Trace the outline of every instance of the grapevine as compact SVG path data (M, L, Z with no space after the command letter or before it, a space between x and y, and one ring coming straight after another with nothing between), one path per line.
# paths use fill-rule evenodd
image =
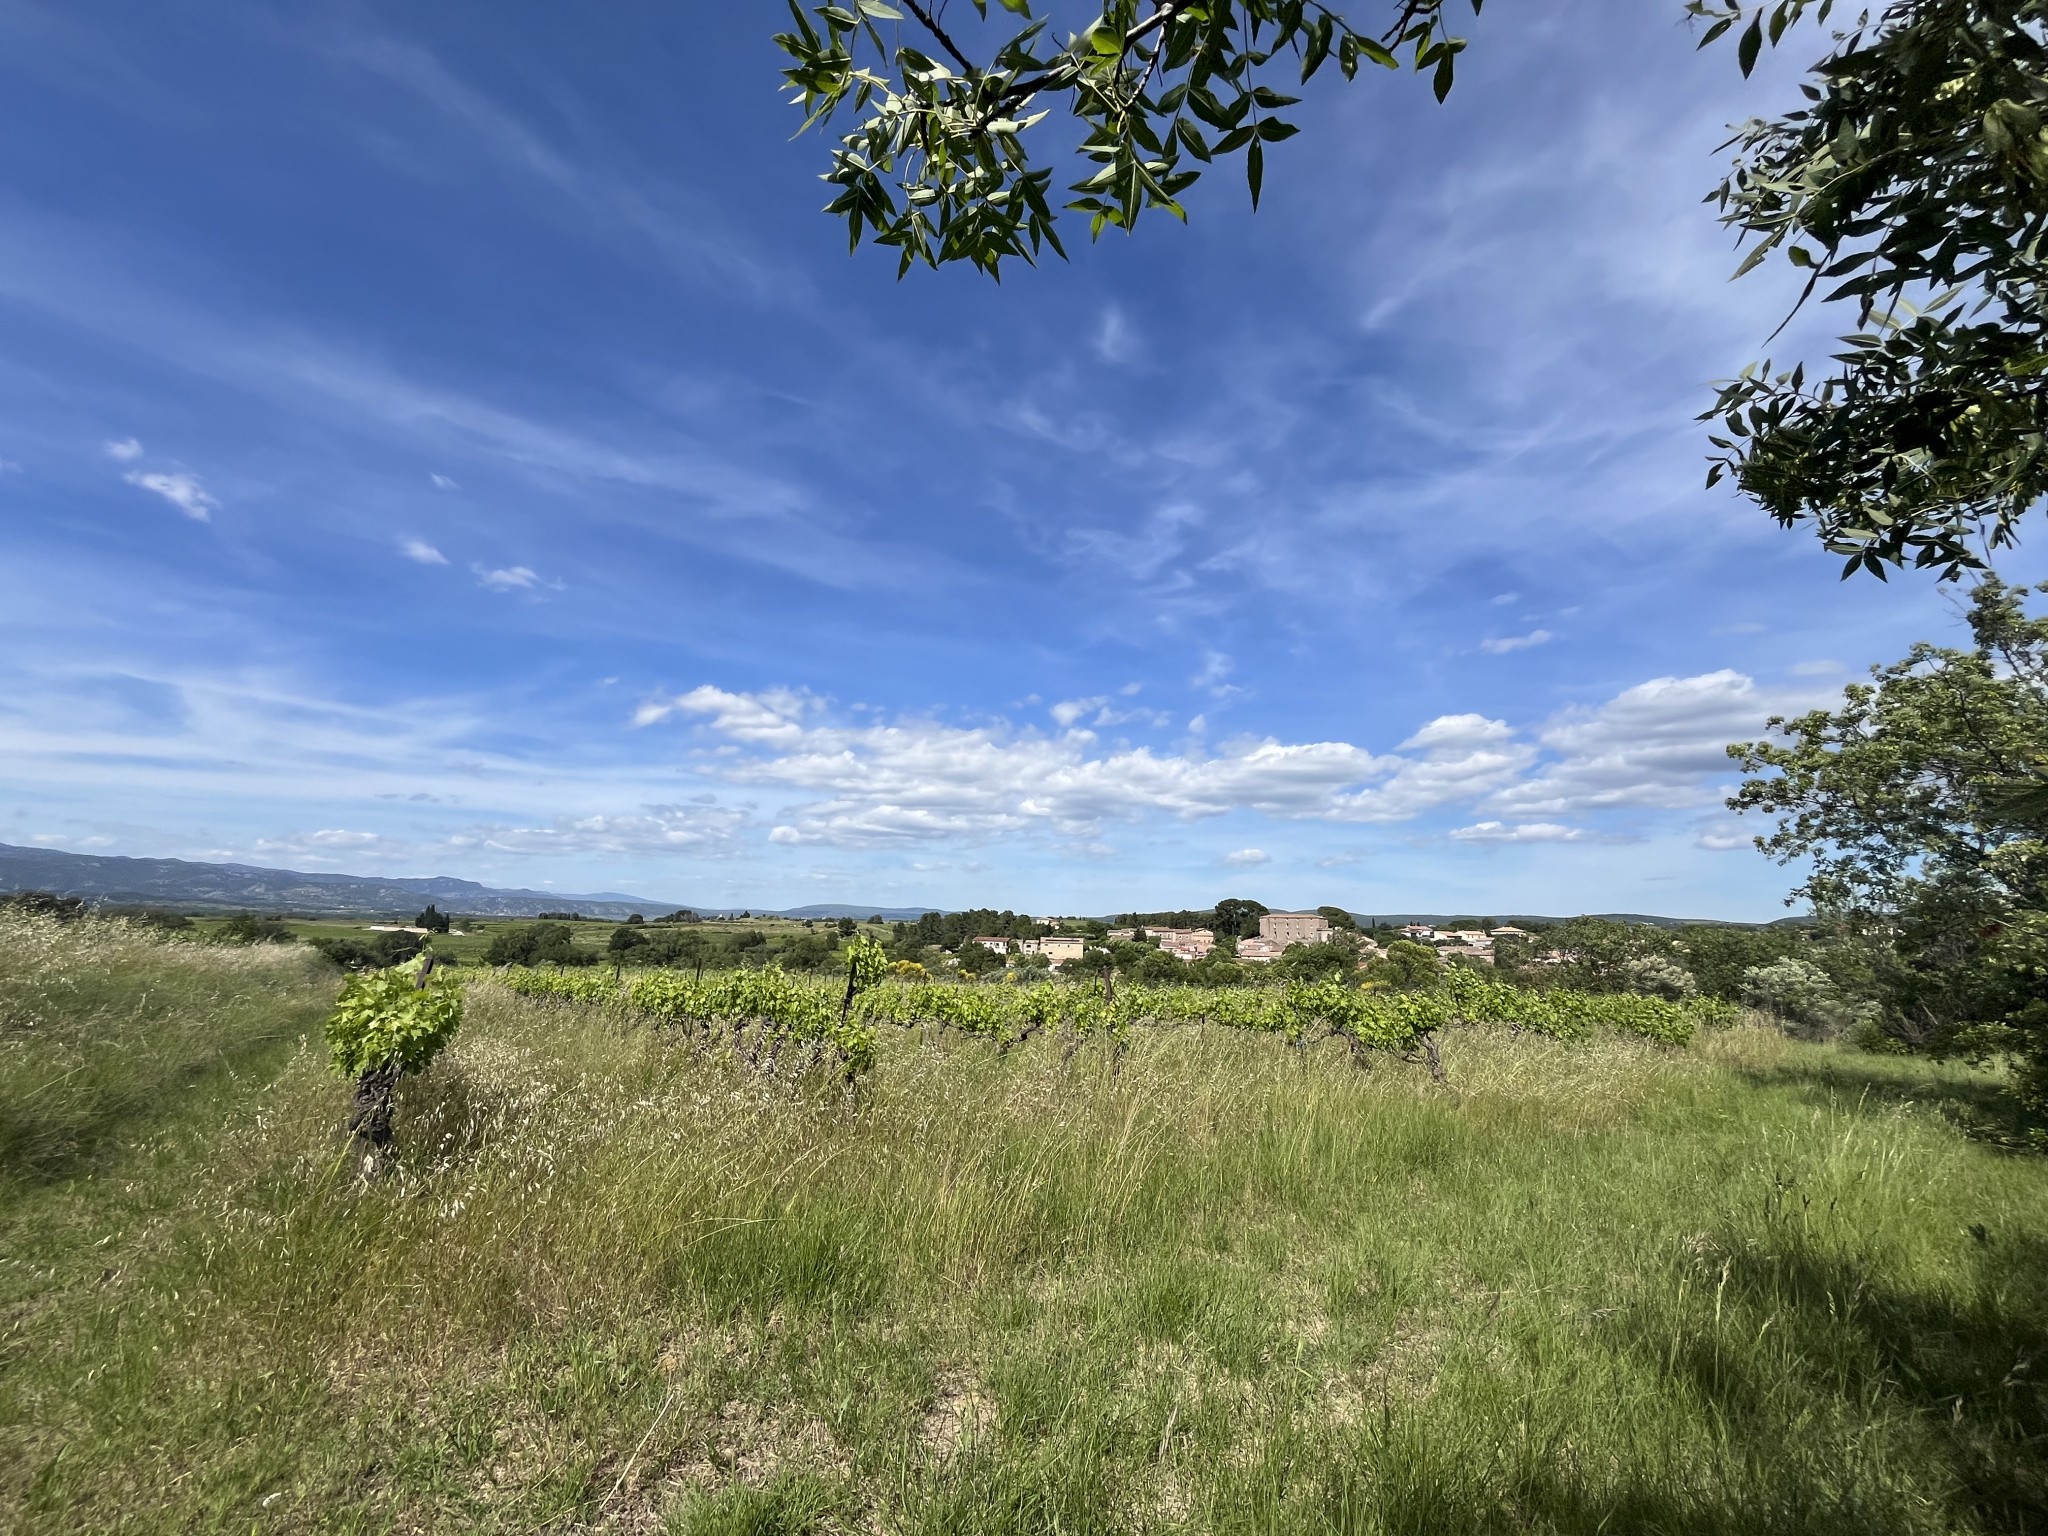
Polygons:
M1070 1053L1083 1042L1102 1042L1117 1054L1135 1029L1205 1023L1273 1036L1300 1050L1332 1038L1346 1043L1361 1065L1375 1052L1420 1056L1438 1070L1433 1049L1440 1031L1456 1025L1493 1024L1566 1042L1582 1041L1603 1030L1680 1047L1701 1028L1725 1024L1733 1010L1713 1000L1678 1002L1637 995L1534 990L1455 969L1434 989L1401 993L1350 987L1332 981L1225 990L1183 986L1125 985L1109 1000L1096 987L1057 982L997 987L892 977L878 945L857 943L847 950L846 984L772 969L733 971L693 978L671 971L638 972L622 982L588 972L514 968L501 973L502 983L523 997L615 1007L677 1030L704 1045L723 1039L753 1063L772 1065L784 1048L800 1048L811 1066L830 1054L849 1083L871 1069L882 1028L949 1030L1006 1051L1042 1034L1061 1036Z

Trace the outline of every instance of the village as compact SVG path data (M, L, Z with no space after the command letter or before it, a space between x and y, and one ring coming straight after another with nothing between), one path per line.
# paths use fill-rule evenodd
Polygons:
M1242 963L1265 965L1278 960L1293 945L1353 942L1361 965L1384 954L1381 944L1354 928L1339 928L1321 911L1272 911L1258 916L1259 933L1230 940L1205 927L1187 928L1140 925L1108 928L1103 933L1056 931L1040 937L1022 939L977 935L973 942L1003 956L1042 956L1054 969L1081 962L1087 950L1105 943L1147 943L1183 962L1196 963L1222 948ZM1440 930L1425 923L1408 923L1397 930L1401 939L1435 948L1443 959L1459 957L1475 963L1492 965L1497 941L1528 942L1534 935L1511 925ZM1044 917L1035 920L1042 926L1061 931L1084 925L1084 919Z

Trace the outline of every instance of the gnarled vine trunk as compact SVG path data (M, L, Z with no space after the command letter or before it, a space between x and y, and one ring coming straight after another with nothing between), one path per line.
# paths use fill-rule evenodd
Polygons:
M365 1070L356 1080L347 1125L359 1170L365 1178L376 1177L388 1165L393 1141L393 1100L401 1069L395 1061Z

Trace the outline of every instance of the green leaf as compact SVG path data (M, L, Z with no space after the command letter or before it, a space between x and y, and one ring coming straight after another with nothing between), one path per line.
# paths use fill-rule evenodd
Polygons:
M1260 199L1263 177L1263 147L1255 138L1248 147L1246 158L1246 169L1252 207L1256 211Z
M1751 74L1759 55L1763 39L1763 14L1761 9L1740 38L1738 45L1738 64L1745 79Z

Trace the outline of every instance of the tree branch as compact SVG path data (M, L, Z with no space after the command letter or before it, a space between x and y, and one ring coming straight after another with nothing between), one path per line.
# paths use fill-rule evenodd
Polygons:
M931 12L918 0L904 0L908 7L918 20L960 67L971 77L979 73L977 66L972 63L943 28Z

